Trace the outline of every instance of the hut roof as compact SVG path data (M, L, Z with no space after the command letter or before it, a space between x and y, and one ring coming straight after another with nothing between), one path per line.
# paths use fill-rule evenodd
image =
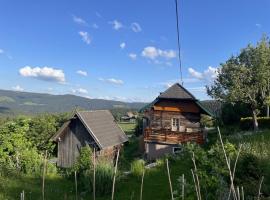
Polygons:
M210 111L188 91L188 90L178 83L176 83L170 87L165 91L158 96L155 100L142 108L141 108L139 112L143 112L148 109L152 107L154 105L161 99L181 100L191 100L195 102L200 108L202 112L203 113L212 116L214 116L214 114Z
M73 117L78 117L78 118L82 123L85 127L88 132L93 138L99 147L102 149L109 147L118 145L123 143L127 141L127 137L120 127L116 123L114 118L110 112L111 111L105 110L98 110L96 111L78 111L77 110ZM55 140L60 136L62 132L61 130L66 129L62 127L60 129L52 139ZM69 124L67 123L66 123L62 126L66 126Z
M195 100L196 98L186 89L178 83L176 83L170 87L165 91L158 96L159 99L180 99Z

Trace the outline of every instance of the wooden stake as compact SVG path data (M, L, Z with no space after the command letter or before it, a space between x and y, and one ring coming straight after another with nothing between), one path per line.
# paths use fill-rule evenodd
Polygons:
M241 145L240 143L239 148L236 159L235 161L233 170L232 175L233 181L235 177L235 174L236 168L240 153L242 148L242 143ZM230 186L229 196L228 194L228 200L230 200L231 193L232 189L232 183ZM230 166L230 161L229 164Z
M260 200L261 191L261 187L264 179L264 177L263 175L260 181L259 187L257 200Z
M182 195L182 200L184 200L184 196L185 182L185 178L183 173L182 175L182 193L181 197Z
M77 174L76 170L74 174L75 182L75 193L76 197L75 195L76 199L77 200L78 200L78 196L77 185Z
M96 196L95 193L95 178L96 168L95 170L96 166L96 161L95 148L93 150L93 199L95 200L96 199L95 196Z
M192 159L194 166L194 173L196 180L198 194L199 200L203 199L201 197L200 186L199 177L198 176L196 164L194 152L192 152Z
M195 177L193 170L192 168L191 171L194 183L195 187L195 190L197 195L197 199L200 200L199 193L198 192L197 185Z
M221 143L225 159L229 172L230 179L231 183L231 187L233 194L234 199L237 200L237 197L234 185L234 180L231 169L230 165L225 149L224 145L220 131L219 127L217 127L218 131L219 138Z
M169 166L168 159L166 159L167 170L169 183L171 196L171 199L174 200L173 192L171 180Z
M24 200L25 199L24 196L25 198L24 189L20 195L20 200Z
M237 194L238 200L241 200L240 193L239 186L237 186Z
M47 155L47 149L45 152L44 162L43 167L43 171L42 186L42 199L44 200L45 198L45 181L46 169Z
M143 188L144 178L145 172L145 168L143 171L141 183L140 197L140 200L142 200Z
M114 175L113 180L112 191L112 195L111 199L114 200L114 195L115 185L116 177L118 162L119 156L120 148L118 148L117 156L115 166Z
M241 189L242 199L242 200L246 199L244 197L244 190L242 185Z

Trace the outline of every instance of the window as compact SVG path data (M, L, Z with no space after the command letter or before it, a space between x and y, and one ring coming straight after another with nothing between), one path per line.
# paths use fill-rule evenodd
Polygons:
M180 125L180 119L178 118L172 118L172 131L179 131Z
M182 151L182 147L173 147L173 154L180 154Z

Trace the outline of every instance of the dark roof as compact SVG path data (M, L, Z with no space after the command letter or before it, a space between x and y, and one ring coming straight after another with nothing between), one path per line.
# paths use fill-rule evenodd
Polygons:
M113 146L121 144L127 141L128 139L127 137L120 127L116 123L114 118L110 112L111 111L105 110L98 110L94 111L77 111L74 116L76 117L77 116L83 124L89 133L93 138L96 142L98 146L102 149Z
M141 113L150 108L161 99L165 99L180 100L194 100L195 103L199 106L202 111L202 113L209 115L213 117L215 116L212 111L205 106L199 101L186 89L178 83L176 83L173 85L164 92L159 95L154 101L146 105L142 108L141 108L139 112Z
M191 93L178 83L176 83L173 85L164 92L159 95L158 98L161 99L185 99L194 100L196 99Z

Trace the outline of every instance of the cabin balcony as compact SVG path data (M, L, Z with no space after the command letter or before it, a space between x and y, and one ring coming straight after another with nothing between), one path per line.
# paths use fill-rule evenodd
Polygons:
M205 139L204 132L202 128L195 128L197 129L192 128L188 128L187 127L185 131L174 131L167 129L153 129L149 127L146 127L144 131L144 141L147 142L155 142L167 144L177 144L191 142L195 142L199 144L203 144Z

